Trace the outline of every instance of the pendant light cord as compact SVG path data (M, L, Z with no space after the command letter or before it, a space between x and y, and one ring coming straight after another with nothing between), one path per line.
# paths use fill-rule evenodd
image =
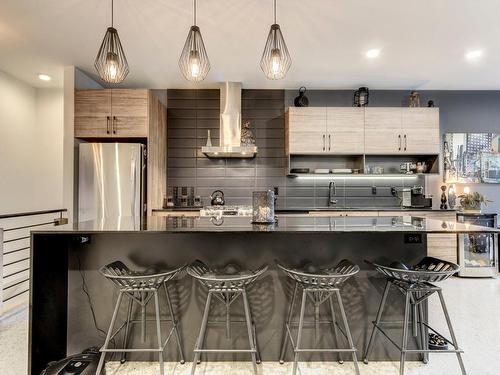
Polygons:
M196 26L196 16L197 8L197 4L196 0L193 0L194 17L194 26Z
M278 23L277 22L277 18L276 15L277 11L276 2L278 0L274 0L274 24Z
M115 26L114 25L114 0L111 0L111 27Z

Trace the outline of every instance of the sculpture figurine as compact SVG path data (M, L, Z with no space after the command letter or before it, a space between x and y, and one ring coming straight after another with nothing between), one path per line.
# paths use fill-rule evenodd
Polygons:
M241 144L245 146L248 146L255 145L255 137L251 129L250 130L251 124L250 122L251 121L247 120L243 123L241 133Z
M442 192L441 197L441 202L440 209L444 210L448 209L447 202L446 191L447 187L444 185L442 186L441 187Z
M409 107L420 107L420 94L416 91L411 91L409 101Z

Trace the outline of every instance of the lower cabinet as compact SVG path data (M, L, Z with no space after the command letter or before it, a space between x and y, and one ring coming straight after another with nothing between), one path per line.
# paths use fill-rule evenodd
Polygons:
M427 234L427 255L433 257L452 262L457 263L457 234Z
M457 235L455 234L434 233L434 234L427 234L427 255L433 257L449 261L457 264L458 255L458 248ZM436 220L449 221L456 221L456 211L404 211L404 215L428 218ZM378 216L394 216L401 215L402 211L380 211Z

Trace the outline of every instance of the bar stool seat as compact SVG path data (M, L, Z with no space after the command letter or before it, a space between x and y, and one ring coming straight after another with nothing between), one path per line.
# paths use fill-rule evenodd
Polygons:
M380 331L400 352L400 375L404 375L404 367L407 353L421 353L423 363L428 363L428 354L432 352L441 353L455 353L463 375L467 375L461 355L464 351L459 348L442 292L441 288L433 284L447 279L459 271L459 265L432 257L426 257L413 267L407 267L398 263L394 265L389 266L367 261L380 273L386 277L386 283L372 331L364 356L364 361L367 365L376 331ZM399 322L381 321L389 291L392 286L405 296L405 303L402 342L400 347L385 331L382 325L393 325ZM438 294L442 310L446 320L451 340L445 338L428 324L425 314L423 304L434 293ZM435 350L429 349L428 340L428 330L433 331L435 335L443 338L449 344L453 345L454 349L443 349ZM408 349L408 327L411 321L412 333L418 340L419 349Z
M277 266L294 282L294 289L285 324L280 359L280 363L283 364L288 340L292 343L294 354L294 361L291 375L296 375L300 353L307 352L325 352L338 354L339 363L343 363L342 352L351 353L356 374L359 375L356 351L350 331L340 292L340 288L344 282L359 272L359 267L347 260L342 260L337 266L330 268L307 270L293 268L285 266L277 262ZM320 324L328 324L332 326L336 348L329 349L303 348L301 344L304 325L314 324L318 333ZM301 307L298 322L293 321L294 306L299 287L302 289ZM322 304L329 302L331 321L319 321L319 309ZM313 303L315 314L313 323L304 320L306 302L308 299ZM338 323L336 317L333 300L333 295L337 300L343 323L343 330ZM347 340L350 348L339 348L338 337L339 330ZM292 337L291 328L292 324L298 326L298 331L296 341Z
M131 270L122 261L116 261L102 267L100 271L101 275L112 282L119 291L118 297L104 344L100 350L101 354L98 366L95 375L100 375L104 365L106 353L112 352L122 353L121 362L126 362L126 352L150 352L159 353L160 375L164 374L163 352L172 335L175 334L181 363L185 363L178 327L178 323L175 317L168 289L167 282L173 279L184 269L185 265L160 272L155 270L137 271ZM154 348L141 349L128 348L129 333L131 324L141 323L141 341L146 342L146 325L149 321L156 323L156 333L158 346ZM128 297L127 320L113 332L116 320L124 296ZM162 319L160 315L160 309L158 291L162 286L165 294L170 317ZM109 344L118 333L125 329L122 349L109 348ZM154 298L155 312L155 320L146 319L146 310L148 303ZM161 331L161 322L169 322L172 326L163 342ZM132 319L132 306L135 302L141 309L141 319Z
M213 269L201 261L197 260L187 267L187 273L207 288L208 292L199 334L195 344L194 351L195 355L192 367L192 374L194 375L196 367L200 360L201 353L250 353L255 374L257 374L257 363L260 363L260 356L257 345L255 324L252 317L247 295L247 288L259 278L269 268L265 265L254 271L250 270L240 270L234 269L230 272ZM203 347L207 325L212 324L220 324L220 321L209 321L210 308L211 304L212 296L216 297L219 301L225 305L226 311L226 335L229 340L231 329L231 323L246 323L249 341L249 349L208 349ZM230 306L241 296L242 297L245 316L245 321L237 321L231 320L230 313Z

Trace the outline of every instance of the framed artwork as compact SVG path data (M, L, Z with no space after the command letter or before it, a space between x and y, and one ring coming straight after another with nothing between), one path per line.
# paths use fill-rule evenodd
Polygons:
M444 136L443 155L444 161L444 182L449 183L500 183L500 133L446 133Z

